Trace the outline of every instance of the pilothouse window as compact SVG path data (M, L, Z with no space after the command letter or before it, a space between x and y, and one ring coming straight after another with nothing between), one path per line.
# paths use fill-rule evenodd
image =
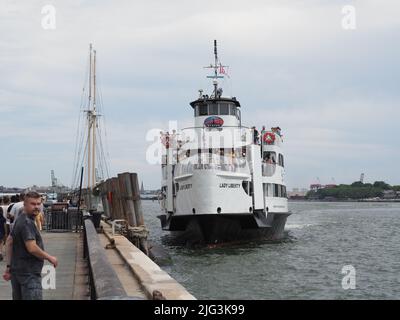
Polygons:
M194 113L195 117L199 116L216 115L231 115L235 116L239 118L240 116L240 111L235 104L228 103L222 102L224 103L220 103L200 104L195 106L194 109Z
M200 105L199 108L199 116L203 116L208 115L208 105Z
M220 104L220 114L223 115L229 115L229 105L224 103L222 104Z
M209 107L209 112L210 110L209 114L212 115L218 115L218 104L211 104Z

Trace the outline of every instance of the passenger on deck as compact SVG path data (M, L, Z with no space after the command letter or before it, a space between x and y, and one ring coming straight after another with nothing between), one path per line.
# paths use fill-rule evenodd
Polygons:
M257 145L259 144L259 133L255 126L252 127L253 133L253 143Z
M261 131L261 139L262 139L266 132L267 132L265 127L263 124Z
M273 127L272 126L271 131L275 133L281 137L281 128L279 127Z

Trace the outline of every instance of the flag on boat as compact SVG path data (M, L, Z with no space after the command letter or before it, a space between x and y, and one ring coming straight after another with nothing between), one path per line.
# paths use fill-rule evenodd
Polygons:
M224 66L220 63L219 69L219 73L224 75L228 77L229 79L229 76L226 70L225 69L226 66Z

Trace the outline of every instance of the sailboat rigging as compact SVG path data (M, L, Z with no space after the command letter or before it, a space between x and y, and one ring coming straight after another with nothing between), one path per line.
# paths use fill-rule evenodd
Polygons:
M92 44L89 45L89 56L88 71L85 77L85 84L83 88L81 102L76 140L72 185L71 189L77 189L80 179L81 168L84 167L84 177L83 186L87 189L85 200L85 204L88 209L96 209L97 205L93 199L92 194L98 183L109 177L109 167L107 159L109 155L103 144L106 140L105 121L103 111L102 95L98 85L97 62L96 50L94 50Z

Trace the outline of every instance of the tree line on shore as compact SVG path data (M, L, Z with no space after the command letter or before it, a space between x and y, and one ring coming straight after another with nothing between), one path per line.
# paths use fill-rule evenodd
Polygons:
M327 188L323 188L315 190L311 190L307 193L306 198L309 199L363 199L370 198L383 197L385 189L386 190L400 191L400 185L391 186L383 181L376 181L373 183L364 183L360 181L356 181L349 185L343 184L338 185Z

